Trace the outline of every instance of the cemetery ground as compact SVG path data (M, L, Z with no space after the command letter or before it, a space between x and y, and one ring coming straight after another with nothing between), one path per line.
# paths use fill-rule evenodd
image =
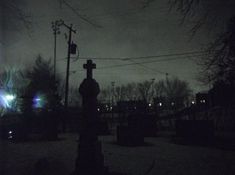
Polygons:
M210 146L189 145L177 144L172 141L171 132L168 136L166 133L153 137L146 137L144 145L133 147L123 146L116 144L116 137L114 134L99 137L102 143L102 147L105 160L105 165L108 166L110 172L116 172L117 174L134 175L201 175L235 175L235 150L230 149L226 149ZM1 152L0 159L0 175L33 175L37 174L44 175L53 175L68 175L75 169L75 160L77 155L78 135L73 133L67 133L65 134L59 134L58 140L52 141L36 141L14 142L6 140L0 140L0 148Z

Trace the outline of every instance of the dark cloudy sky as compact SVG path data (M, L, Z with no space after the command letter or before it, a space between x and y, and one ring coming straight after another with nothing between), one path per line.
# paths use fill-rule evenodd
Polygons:
M25 28L21 21L17 21L14 16L8 13L2 9L1 18L2 25L1 32L2 33L1 40L2 47L5 52L1 57L1 66L11 65L12 66L29 66L34 62L36 55L40 54L46 58L53 58L53 35L51 27L51 22L58 19L62 19L68 24L72 23L77 32L72 38L75 43L77 43L81 57L103 57L107 58L126 57L136 57L180 53L198 51L207 45L212 38L205 29L201 31L189 42L189 30L193 23L187 23L179 26L180 14L173 11L169 13L169 7L165 0L158 0L154 1L143 9L143 0L66 0L72 7L91 21L101 27L97 28L89 24L82 20L65 4L60 5L59 0L22 0L14 2L18 2L18 6L23 9L26 14L31 16L32 26L29 30ZM136 82L154 78L157 80L165 77L165 73L169 73L169 76L177 76L181 79L189 81L195 92L204 88L195 79L200 68L195 62L198 58L180 59L169 61L156 62L140 65L134 65L106 68L109 66L128 64L135 62L153 61L159 59L168 59L165 57L135 60L94 60L99 69L95 70L94 76L102 87L110 85L111 81L115 81L117 85L135 81ZM67 49L66 41L64 33L68 33L65 27L60 28L61 33L58 37L58 59L57 70L61 75L65 74ZM69 77L72 85L79 85L85 75L81 65L86 61L80 58L76 62L72 62L70 70L77 71Z

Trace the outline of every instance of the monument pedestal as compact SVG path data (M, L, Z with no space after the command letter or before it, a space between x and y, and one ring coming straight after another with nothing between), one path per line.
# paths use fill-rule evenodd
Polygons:
M76 161L76 174L83 175L95 175L100 174L98 175L103 175L107 174L107 171L105 167L104 166L104 157L102 153L102 149L101 142L98 141L92 144L87 144L81 141L81 142L78 149L80 150Z

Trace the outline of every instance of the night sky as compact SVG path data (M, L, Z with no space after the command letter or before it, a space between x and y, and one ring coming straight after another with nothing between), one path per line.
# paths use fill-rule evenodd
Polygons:
M82 66L86 60L83 58L110 58L101 60L93 60L97 65L94 75L95 79L100 83L101 87L105 87L115 80L116 86L130 82L138 82L155 78L156 80L164 78L167 72L170 76L178 76L180 79L188 81L195 91L199 91L208 87L202 86L196 79L200 67L195 63L200 59L197 57L192 57L182 58L182 56L148 58L144 59L126 60L117 59L111 60L113 58L140 57L156 55L164 55L200 51L213 39L213 34L209 34L206 29L201 30L190 41L190 29L193 25L193 21L180 25L181 15L173 10L169 13L169 6L165 0L155 0L145 7L144 0L67 0L68 4L79 13L88 19L98 27L96 27L80 19L74 11L64 3L60 4L58 0L17 0L13 1L23 10L25 14L29 15L32 25L28 30L22 21L16 19L15 16L4 9L1 10L1 38L2 50L0 59L2 68L8 65L19 67L31 66L39 53L45 58L53 58L54 37L51 26L51 22L62 18L66 24L73 24L78 33L72 35L73 40L78 46L80 57L77 61L71 61L71 71L77 71L70 75L70 81L73 86L78 86L85 76ZM60 27L61 34L58 35L57 46L57 72L64 77L66 68L67 44L65 33L68 34L68 30L64 27ZM151 63L117 66L138 62L146 62L147 60ZM168 58L177 58L169 62Z

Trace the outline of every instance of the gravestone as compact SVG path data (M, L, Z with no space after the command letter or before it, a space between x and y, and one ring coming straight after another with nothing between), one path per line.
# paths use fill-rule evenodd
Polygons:
M107 174L107 170L104 166L104 158L102 152L102 148L101 143L98 139L98 125L99 119L98 121L97 100L97 96L100 92L99 85L92 77L92 69L96 68L96 65L92 63L92 60L88 60L87 63L83 65L84 69L87 69L87 78L83 80L83 81L79 88L79 91L82 96L83 114L83 127L80 132L80 135L78 147L78 155L76 161L76 165L74 174L79 175L98 175L96 174L102 175Z
M124 146L140 146L144 144L144 135L143 131L140 130L139 127L133 126L117 126L117 143Z
M175 122L176 136L179 137L183 138L183 140L182 141L189 144L205 144L209 143L213 140L214 136L214 125L213 121L207 120L176 120Z
M143 145L144 143L144 127L143 123L141 119L138 115L134 114L136 115L129 115L128 118L127 125L123 125L117 126L117 143L121 145L128 146L136 146Z
M138 113L135 113L130 115L129 114L128 119L126 125L123 125L117 126L117 143L121 145L128 146L136 146L143 145L144 143L144 138L147 137L151 137L156 136L157 131L156 120L155 116L151 115Z

